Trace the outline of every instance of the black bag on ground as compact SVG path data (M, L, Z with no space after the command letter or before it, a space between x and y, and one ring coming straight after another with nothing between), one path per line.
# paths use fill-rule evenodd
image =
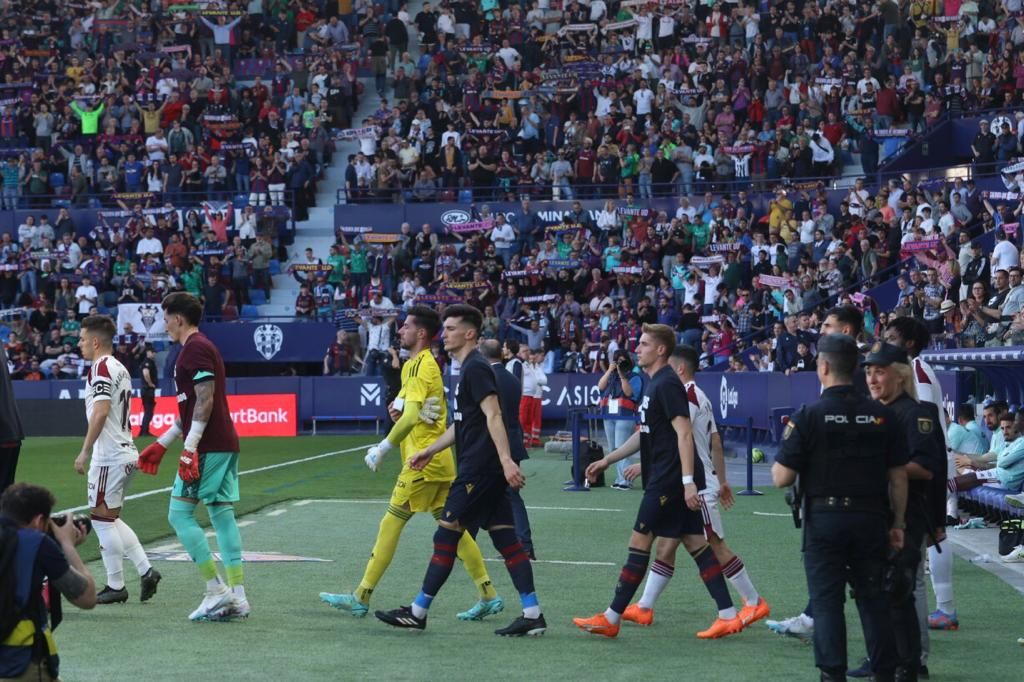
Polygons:
M603 448L600 444L593 440L588 440L581 443L582 450L580 459L584 472L581 472L580 479L584 478L584 474L586 467L590 464L604 458L604 453ZM604 472L601 472L596 482L591 483L591 487L604 487L605 483ZM574 468L571 468L571 474L574 481L578 480Z
M1005 520L1001 522L998 540L998 551L1001 556L1005 556L1011 553L1017 546L1024 545L1024 519L1016 518Z

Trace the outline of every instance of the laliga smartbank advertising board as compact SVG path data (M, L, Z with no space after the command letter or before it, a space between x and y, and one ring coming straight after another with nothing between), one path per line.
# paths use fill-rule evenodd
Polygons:
M240 394L226 396L234 427L240 437L281 436L296 436L298 425L296 398L295 394ZM174 397L161 397L156 399L153 418L150 427L150 432L154 435L161 435L171 426L178 417L178 403ZM142 402L140 398L132 398L130 419L133 436L137 436L140 430L143 412Z

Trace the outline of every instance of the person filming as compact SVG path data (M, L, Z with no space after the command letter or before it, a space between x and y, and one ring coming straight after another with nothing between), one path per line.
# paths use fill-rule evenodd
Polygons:
M92 609L96 604L96 589L94 581L75 549L85 540L88 530L66 517L60 525L50 517L56 500L50 490L25 483L17 483L6 490L0 500L0 565L3 569L0 591L0 678L47 681L59 679L57 650L52 631L60 622L60 594L80 609ZM43 581L47 581L49 593L47 601L43 597Z

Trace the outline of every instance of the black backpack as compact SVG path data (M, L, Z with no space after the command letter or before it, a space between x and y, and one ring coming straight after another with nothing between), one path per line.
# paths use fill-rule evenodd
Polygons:
M600 444L593 440L587 440L582 445L583 450L580 457L581 465L584 469L590 464L604 458L604 453L603 448ZM592 488L605 486L605 479L604 472L601 472L596 482L589 484ZM571 473L573 480L577 480L575 469L571 467Z
M17 528L0 518L0 641L5 641L22 617L23 609L18 608L16 601L17 595L17 580L15 574L15 558L17 551L18 537Z
M1024 519L1018 518L1014 518L1001 521L998 539L998 549L1000 556L1005 556L1011 553L1017 546L1024 545Z

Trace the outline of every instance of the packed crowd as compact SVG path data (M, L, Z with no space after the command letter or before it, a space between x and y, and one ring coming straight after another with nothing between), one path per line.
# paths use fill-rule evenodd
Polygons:
M686 194L762 179L834 176L858 152L865 172L872 175L882 157L945 116L998 108L1012 117L1024 84L1024 26L1015 2L986 3L934 0L859 2L758 2L606 0L522 3L456 1L427 4L413 17L401 10L369 44L379 93L392 97L350 134L361 139L361 151L350 159L343 194L348 201L424 201L456 198L461 189L479 201L523 196L570 199L603 196ZM980 162L1004 161L1017 153L1019 129L1010 138L975 150ZM419 41L419 58L409 56L404 22L411 25Z
M550 371L603 372L620 349L634 351L643 323L666 323L677 330L682 341L701 349L708 365L729 361L733 370L801 371L814 369L814 344L823 312L833 305L852 305L864 312L866 340L877 339L891 315L915 316L926 323L936 344L974 346L1013 344L1024 340L1024 288L1021 284L1016 222L1024 204L1004 205L978 189L973 181L931 182L917 186L896 180L873 192L860 179L840 199L837 212L829 208L829 192L822 187L779 186L763 206L744 191L720 196L709 192L696 202L681 196L674 212L653 211L629 194L624 202L608 200L596 217L577 200L556 225L547 223L528 199L510 213L492 213L487 204L474 209L473 222L439 232L427 223L416 232L406 223L393 241L381 243L364 228L342 226L326 260L307 252L296 309L302 318L338 319L343 328L357 331L353 310L386 329L388 318L415 301L440 304L466 300L485 312L485 336L521 341L529 350L546 352ZM899 293L895 308L883 310L866 291L896 277ZM392 337L384 332L360 339L384 353ZM995 239L995 247L982 246L985 239Z
M0 170L3 210L18 210L14 231L0 236L0 340L6 344L19 377L52 376L75 372L76 320L94 311L116 311L117 304L157 302L170 291L185 290L202 297L208 318L231 319L250 301L254 286L269 299L271 261L283 255L288 217L304 219L316 190L316 182L334 147L328 129L350 126L361 88L356 73L359 46L349 42L357 27L339 23L337 4L271 2L229 3L24 2L12 0L0 9L3 91L0 109ZM85 206L95 211L95 221L74 211ZM55 219L42 208L62 207ZM125 342L132 347L137 336L128 334Z
M0 124L4 208L49 205L52 195L75 206L114 205L119 194L129 199L194 207L204 198L224 199L243 194L254 206L289 203L301 220L312 200L320 168L329 161L333 146L330 129L349 126L358 101L357 58L346 27L338 22L336 4L269 1L196 3L104 1L78 4L57 0L13 0L4 3L0 21L2 40Z

